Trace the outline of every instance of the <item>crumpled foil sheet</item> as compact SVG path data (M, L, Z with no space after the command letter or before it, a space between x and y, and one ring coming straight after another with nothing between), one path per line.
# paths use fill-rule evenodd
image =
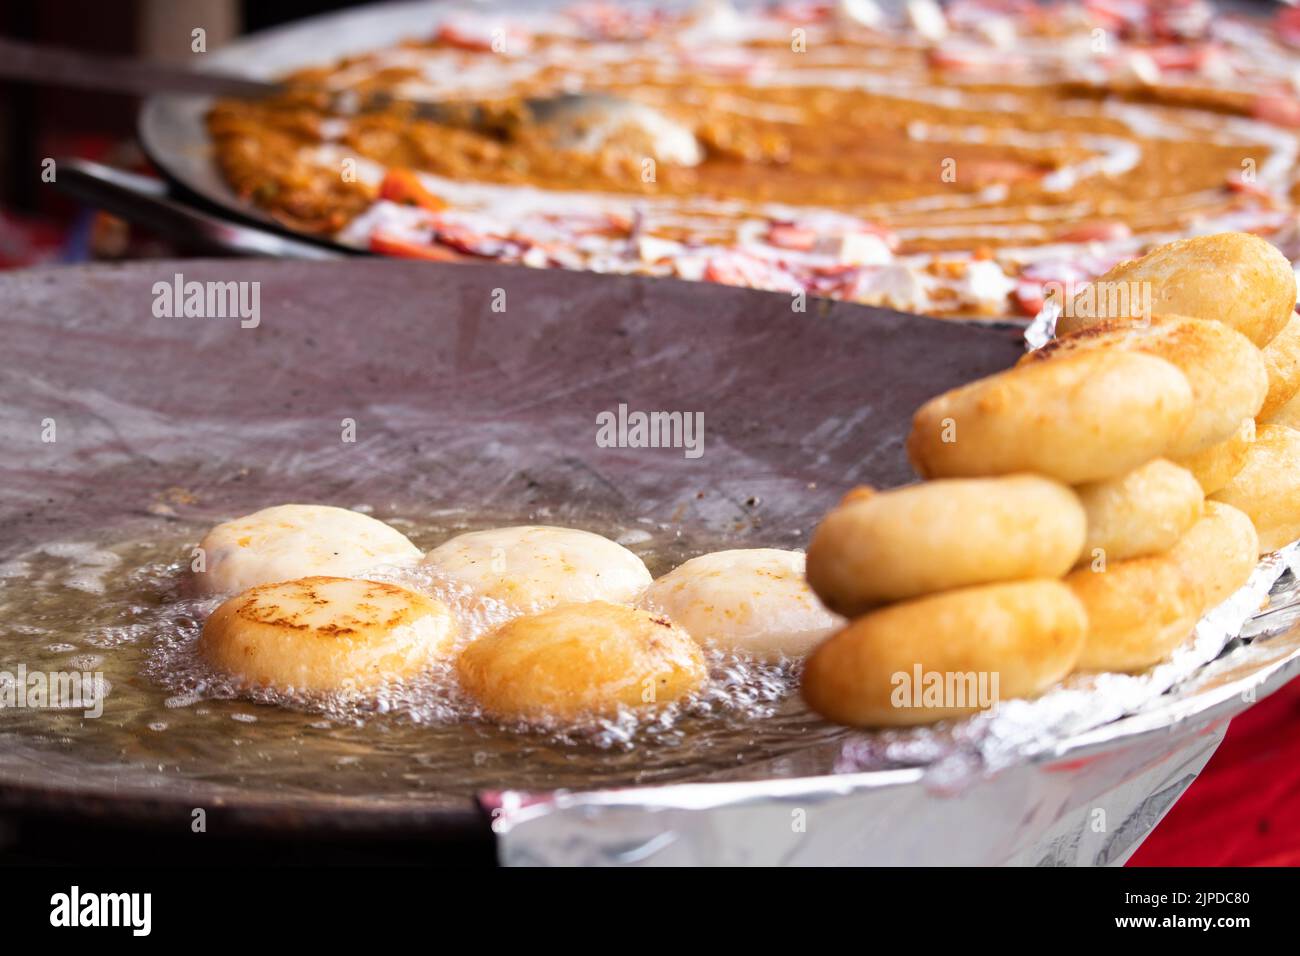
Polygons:
M1042 308L1025 330L1024 339L1028 350L1034 350L1043 347L1054 337L1057 322L1060 317L1062 309L1060 299L1054 295L1046 299Z
M1244 587L1204 616L1189 639L1164 662L1140 674L1077 673L1037 699L1004 701L988 714L929 727L854 733L830 749L821 748L830 765L822 772L813 760L770 768L779 779L584 793L529 794L509 791L483 795L493 817L503 862L513 865L808 865L864 863L882 865L1118 865L1125 861L1199 773L1221 741L1229 718L1300 671L1300 541L1262 558ZM1051 299L1024 332L1027 346L1038 349L1053 337L1060 304Z
M909 730L852 733L840 742L770 763L765 779L605 791L532 794L509 791L482 795L494 822L501 861L508 865L1120 865L1127 859L1199 773L1221 742L1228 719L1300 673L1300 547L1299 542L1264 558L1243 588L1202 619L1191 638L1164 663L1142 674L1075 675L1038 699L1005 702L991 716Z
M1285 621L1300 616L1300 597L1295 590L1295 577L1300 568L1300 542L1263 557L1245 586L1202 618L1192 636L1164 662L1138 674L1104 673L1076 673L1038 698L1003 701L993 711L940 729L924 728L884 732L846 744L836 772L870 769L881 764L925 764L929 776L952 786L975 772L990 773L1038 755L1055 753L1062 741L1158 705L1165 694L1191 678L1243 635L1272 630Z

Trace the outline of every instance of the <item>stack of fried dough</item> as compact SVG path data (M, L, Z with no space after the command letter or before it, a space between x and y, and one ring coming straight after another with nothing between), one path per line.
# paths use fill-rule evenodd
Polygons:
M1273 246L1253 235L1231 233L1180 240L1110 270L1084 300L1059 321L1057 338L1008 369L929 400L915 415L906 450L923 482L887 491L856 489L826 516L811 540L807 558L808 582L827 606L852 620L818 647L806 665L802 690L811 707L832 721L859 726L911 725L970 714L989 705L948 693L920 700L898 690L917 675L938 675L940 688L964 686L945 677L993 673L1000 699L1037 695L1075 670L1136 672L1164 659L1191 635L1199 618L1245 584L1260 555L1300 538L1300 322L1296 315L1296 280L1291 265ZM1106 303L1150 301L1150 311L1107 314ZM1109 295L1119 285L1133 295Z

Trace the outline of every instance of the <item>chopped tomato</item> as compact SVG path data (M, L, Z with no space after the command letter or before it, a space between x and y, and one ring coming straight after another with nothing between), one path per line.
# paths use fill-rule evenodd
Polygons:
M455 250L471 255L492 258L500 256L512 248L512 243L501 237L477 232L465 226L453 223L441 222L436 227L436 237L439 242Z
M445 201L427 189L414 171L402 168L390 168L386 173L380 188L380 198L400 204L417 206L435 212L443 211L448 206Z
M1277 12L1274 22L1274 29L1279 39L1288 46L1300 47L1300 8L1294 7L1284 7Z
M1098 222L1083 223L1059 233L1056 237L1057 241L1068 242L1100 242L1118 240L1131 237L1132 231L1125 223L1116 221L1096 221Z
M449 262L462 261L463 257L454 251L439 245L414 242L382 233L377 231L371 235L369 242L370 251L384 255L402 258Z
M1125 24L1126 20L1122 9L1119 4L1113 3L1106 0L1085 0L1084 7L1092 23L1112 32L1119 32Z
M818 238L815 230L790 223L773 223L769 228L766 239L769 244L780 248L801 251L808 251L813 249Z
M1247 182L1241 179L1239 174L1228 175L1225 184L1229 191L1265 200L1272 204L1275 198L1269 190L1255 182Z
M1046 173L1044 169L1026 162L1009 159L990 159L967 160L959 170L958 175L963 178L967 178L980 186L994 184L1014 183L1041 178Z
M1148 48L1146 52L1161 70L1178 71L1196 71L1205 68L1210 62L1222 56L1221 50L1213 44L1169 44Z
M805 287L792 275L778 265L739 252L730 252L710 259L704 273L705 280L727 285L767 290L792 292L801 290Z
M1045 304L1044 284L1035 282L1020 282L1015 290L1014 297L1022 313L1029 317L1037 316Z
M507 28L490 29L484 26L468 22L464 23L448 22L440 26L435 35L435 40L458 49L477 52L494 52L514 55L528 51L532 45L532 37L528 34L515 29Z
M1252 115L1256 118L1281 126L1300 128L1300 101L1296 97L1283 94L1264 94L1256 97L1252 105Z

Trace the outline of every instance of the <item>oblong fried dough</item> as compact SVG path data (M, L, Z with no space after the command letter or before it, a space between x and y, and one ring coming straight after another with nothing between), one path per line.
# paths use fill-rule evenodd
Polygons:
M1260 553L1272 552L1300 537L1300 431L1278 424L1258 425L1255 440L1247 453L1245 465L1229 483L1213 495L1213 499L1232 506L1242 511L1250 518L1259 536Z
M1057 325L1059 334L1067 334L1108 319L1144 319L1141 309L1148 294L1151 314L1173 314L1222 322L1243 334L1261 348L1275 337L1289 321L1296 304L1296 279L1290 262L1269 242L1248 233L1224 233L1178 240L1158 247L1141 258L1118 264L1096 280L1092 289L1081 290Z
M684 631L647 611L600 601L559 605L541 613L517 617L469 645L456 662L462 686L490 713L502 718L569 718L618 712L619 707L639 708L668 704L701 686L708 674L700 648Z
M974 713L1001 699L1036 695L1070 673L1082 648L1087 621L1082 606L1067 587L1057 580L1036 580L965 588L891 605L859 618L818 647L806 664L801 692L814 711L835 722L858 726L898 726L923 724ZM937 681L948 689L935 700L923 693Z
M1244 585L1256 563L1257 538L1248 518L1237 510L1208 500L1202 517L1168 552L1107 564L1101 568L1082 568L1064 579L1084 605L1088 616L1088 634L1078 665L1080 669L1138 671L1164 659L1192 633L1200 616Z
M1189 455L1232 437L1243 419L1256 417L1269 389L1269 377L1262 353L1245 336L1220 323L1174 316L1161 316L1142 326L1108 321L1051 341L1042 348L1026 354L1020 363L1047 361L1089 349L1119 349L1143 352L1169 361L1182 371L1192 389L1194 407L1191 422L1169 451L1172 456Z
M1255 439L1256 423L1252 417L1243 420L1237 431L1229 438L1186 457L1174 459L1175 463L1191 472L1200 484L1204 494L1208 496L1225 486L1244 466L1249 448Z
M807 557L807 580L826 606L844 615L855 616L879 604L972 585L1039 577L1059 577L1073 565L1084 542L1086 519L1075 493L1063 484L1034 474L984 479L950 479L921 483L864 497L856 495L827 514L812 536Z
M1195 477L1188 471L1164 459L1154 460L1118 478L1079 486L1076 491L1087 517L1087 534L1080 562L1091 562L1100 554L1108 561L1132 558L1168 550L1201 518L1204 494Z
M1269 384L1268 393L1256 417L1261 421L1267 420L1300 393L1300 316L1293 313L1290 320L1277 336L1261 350L1267 371Z
M390 584L350 578L317 576L256 586L222 603L205 623L199 643L200 654L212 665L235 678L241 685L310 692L367 689L389 680L410 676L423 670L440 657L449 655L457 629L449 608L430 597Z
M972 382L930 400L917 411L906 446L911 462L922 477L978 477L1028 471L1039 472L1071 485L1118 476L1165 452L1181 436L1192 416L1192 392L1185 376L1168 361L1143 353L1118 350L1088 350L1056 360L1031 363Z

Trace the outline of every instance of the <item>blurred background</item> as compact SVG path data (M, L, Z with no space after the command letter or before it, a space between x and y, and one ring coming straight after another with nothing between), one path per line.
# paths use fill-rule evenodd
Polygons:
M47 157L75 156L138 172L151 171L134 138L137 101L130 96L30 86L0 79L0 270L50 263L174 254L179 251L115 218L82 209L40 179L41 161ZM0 36L102 54L133 56L183 63L191 59L190 31L199 25L206 30L209 49L217 49L234 36L361 3L331 0L115 0L106 4L89 0L43 0L39 3L13 2L0 4Z

